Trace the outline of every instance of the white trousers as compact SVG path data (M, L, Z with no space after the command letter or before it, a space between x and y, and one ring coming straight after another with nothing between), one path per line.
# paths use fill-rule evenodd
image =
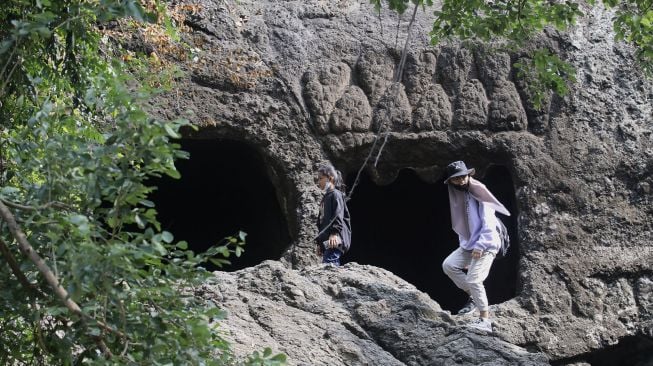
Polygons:
M469 294L480 311L488 311L489 307L486 292L483 283L487 277L496 254L485 251L479 259L473 259L471 252L465 251L459 247L448 256L444 261L442 265L444 271L458 287ZM467 273L462 271L467 267Z

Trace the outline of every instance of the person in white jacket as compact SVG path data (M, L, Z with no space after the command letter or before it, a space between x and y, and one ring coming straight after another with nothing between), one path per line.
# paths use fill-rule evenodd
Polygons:
M478 309L479 317L468 326L492 333L492 326L489 316L489 306L483 282L487 278L494 259L501 245L501 241L497 227L497 218L494 212L499 212L505 215L511 215L508 211L489 191L482 183L472 177L476 169L468 169L463 161L457 161L447 165L447 178L444 183L448 185L452 226L459 238L459 246L444 261L442 265L444 271L458 287L470 295L470 300L457 314L471 314Z

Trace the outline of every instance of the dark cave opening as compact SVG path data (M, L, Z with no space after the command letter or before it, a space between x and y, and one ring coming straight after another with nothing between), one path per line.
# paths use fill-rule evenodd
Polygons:
M643 335L631 336L621 338L617 344L598 350L569 358L552 361L551 364L555 366L582 363L587 363L593 366L648 366L653 365L653 339Z
M204 266L209 270L236 270L256 265L267 259L279 259L290 241L287 223L279 202L274 186L269 178L263 158L254 148L244 143L228 140L202 140L185 139L178 141L182 149L190 153L190 159L176 161L176 165L181 175L180 179L165 177L149 182L158 188L151 196L151 200L155 202L162 228L172 233L177 241L184 240L188 242L189 248L198 253L206 251L209 247L218 243L225 237L235 235L240 231L247 233L246 243L242 257L229 256L231 264L221 269L210 263Z
M456 311L466 303L467 295L455 286L442 270L441 263L458 245L457 236L451 228L447 188L442 179L430 184L421 180L413 170L403 169L393 183L385 186L376 185L367 175L362 175L356 190L348 204L352 220L352 248L343 258L344 262L355 262L374 265L388 270L414 285L439 303L445 310ZM512 217L501 217L511 234L511 250L506 258L495 261L485 284L490 304L500 303L514 297L516 293L519 251L517 237L515 194L509 171L504 166L491 166L481 180L512 213Z

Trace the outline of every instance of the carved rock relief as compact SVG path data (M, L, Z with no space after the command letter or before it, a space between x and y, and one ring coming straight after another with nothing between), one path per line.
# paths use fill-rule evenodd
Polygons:
M489 110L489 128L494 131L500 131L513 130L518 131L527 129L528 121L517 90L512 82L505 80L496 80L493 88L489 97L490 101Z
M368 97L369 101L372 106L376 105L384 94L386 90L392 83L395 64L393 60L386 56L370 52L366 52L361 56L356 65L357 76L360 86Z
M491 130L496 131L514 130L518 131L527 129L528 120L517 89L513 83L509 81L511 66L510 55L503 53L486 54L482 51L476 56L478 74L486 88L488 93L489 105L488 125Z
M494 81L501 80L508 80L510 76L511 66L510 56L505 53L500 53L488 54L488 52L484 50L479 50L475 56L477 66L478 78L485 84L487 89L492 89Z
M487 126L488 103L482 83L477 79L472 79L464 84L460 93L457 97L452 125L453 129L482 130Z
M435 85L434 80L434 75L436 70L437 60L437 55L432 51L423 52L418 55L409 54L407 58L405 69L403 73L403 83L406 89L406 94L411 105L415 107L427 92Z
M511 80L511 62L509 54L473 52L464 48L444 47L437 53L431 50L409 55L402 83L392 84L395 63L389 56L370 52L364 53L353 68L344 63L321 65L307 72L303 78L303 96L314 121L316 132L320 134L376 131L381 127L395 131L425 131L454 129L459 130L523 131L528 129L528 118L518 90Z
M374 131L385 131L389 129L393 131L405 131L412 125L411 116L411 107L405 92L405 86L400 83L390 84L373 113L374 123Z
M362 89L354 85L349 85L345 91L342 97L336 102L334 111L331 115L329 123L331 131L335 133L341 133L349 131L360 132L370 131L372 118L372 111L366 96Z
M351 72L350 67L342 62L337 64L322 66L306 73L303 78L304 85L303 90L303 94L308 108L314 118L316 131L321 134L325 134L331 132L329 128L328 122L337 101L350 83L349 79Z
M442 84L443 88L448 95L453 97L460 94L465 83L469 77L473 66L473 56L471 52L466 49L462 48L457 49L452 47L445 47L441 52L438 58L437 64L436 75L437 81Z
M451 105L449 98L440 84L434 84L431 88L424 93L413 113L413 125L415 129L419 131L426 130L445 130L451 125L452 113Z

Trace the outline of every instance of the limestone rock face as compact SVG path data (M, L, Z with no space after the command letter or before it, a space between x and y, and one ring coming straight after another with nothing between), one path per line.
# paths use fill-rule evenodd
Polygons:
M540 364L548 358L562 364L582 363L587 355L635 337L646 347L653 334L653 84L636 68L630 47L613 41L610 12L598 6L586 9L579 26L563 34L551 32L536 42L555 50L575 67L577 82L566 97L549 96L540 110L534 108L527 81L517 78L512 64L529 56L530 48L511 55L493 51L491 46L471 49L455 43L434 47L429 44L430 12L420 12L412 33L404 75L395 83L407 23L384 11L378 17L367 0L323 1L319 0L255 1L198 0L201 11L188 15L185 38L197 57L179 66L186 73L172 92L153 101L154 112L168 118L189 118L199 129L185 133L187 138L220 138L247 142L258 149L266 162L293 239L281 261L233 273L216 273L217 283L205 291L232 315L225 323L239 351L252 350L267 344L288 353L296 364L350 365L355 364ZM316 267L313 238L320 194L312 179L318 162L331 161L343 172L358 171L377 141L377 129L383 126L387 145L376 166L368 165L365 170L376 183L390 183L402 168L414 169L425 182L436 182L449 162L462 159L481 172L493 165L505 165L514 183L520 259L516 298L493 307L498 336L486 337L459 329L460 321L450 317L423 294L379 268L351 265L341 271Z

